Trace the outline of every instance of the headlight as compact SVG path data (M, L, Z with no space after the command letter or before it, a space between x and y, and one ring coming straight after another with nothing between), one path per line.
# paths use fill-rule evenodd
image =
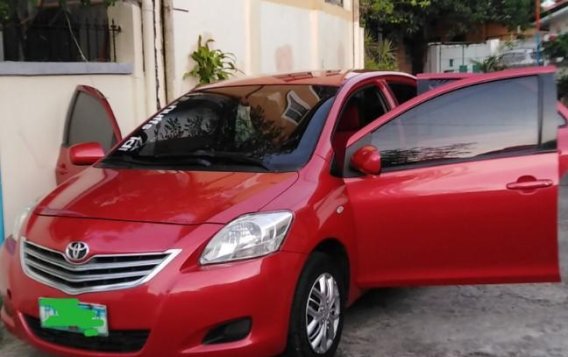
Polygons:
M209 242L201 256L200 261L202 265L245 259L263 256L278 250L290 227L293 216L291 212L281 212L262 213L245 215L231 222L217 233Z
M28 207L23 210L23 211L16 219L14 223L12 234L12 238L16 241L19 241L21 237L23 228L24 225L31 213L33 209L33 207Z

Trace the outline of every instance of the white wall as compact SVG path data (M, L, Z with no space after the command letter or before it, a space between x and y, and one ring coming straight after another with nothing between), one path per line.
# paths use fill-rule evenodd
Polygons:
M312 60L316 54L313 50L318 47L317 38L313 33L311 11L305 9L266 2L262 2L260 6L260 50L261 62L260 73L273 73L308 70L318 66Z
M173 56L173 66L169 67L167 77L172 83L168 87L172 93L167 93L170 100L186 92L195 86L195 81L183 79L184 74L192 69L193 65L189 58L190 54L196 49L199 35L201 35L206 39L215 39L213 47L222 49L223 51L233 53L237 58L236 66L240 69L245 70L249 67L246 62L247 57L245 29L247 25L246 17L247 13L246 1L238 0L173 0L173 23L172 27L173 33L173 46L167 56Z
M343 19L335 16L320 12L319 15L319 69L342 69L359 67L354 62L354 46L358 36L353 34L353 26L352 22Z
M362 67L363 62L363 39L358 19L354 19L351 9L353 5L358 6L358 1L354 0L345 1L345 10L326 3L322 0L240 0L172 0L172 32L173 40L167 53L169 66L167 70L168 90L168 99L171 100L194 87L196 82L192 79L183 79L184 73L190 71L194 64L188 57L196 48L198 35L215 39L214 47L235 54L237 58L236 66L245 74L252 75L323 69L345 69Z
M136 82L128 76L84 76L0 77L0 107L3 108L0 118L0 156L2 183L4 202L6 235L11 232L12 224L16 216L27 205L47 193L55 187L55 166L62 137L66 113L76 85L85 84L98 88L107 98L113 109L123 132L132 130L144 116L143 107L137 112Z
M558 34L562 34L568 32L568 12L566 12L556 17L550 22L550 31L553 33Z
M554 34L562 34L568 32L568 10L565 9L560 11L552 16L545 22L550 28L550 32Z

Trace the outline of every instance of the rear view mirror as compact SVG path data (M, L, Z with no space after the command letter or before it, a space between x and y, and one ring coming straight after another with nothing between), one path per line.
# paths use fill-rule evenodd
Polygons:
M105 156L104 151L100 143L94 142L90 142L88 143L82 143L71 146L69 150L70 160L73 165L82 166L86 166L91 165L99 160Z
M351 159L351 166L358 171L365 174L370 175L378 175L381 171L381 157L378 149L375 146L369 145L361 148L356 151L353 155Z

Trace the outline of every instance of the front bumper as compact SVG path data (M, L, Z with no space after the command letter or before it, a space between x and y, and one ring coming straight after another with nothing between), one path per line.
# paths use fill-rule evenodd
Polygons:
M0 252L0 292L5 302L1 312L1 319L10 332L49 353L66 356L273 356L283 351L286 343L290 310L296 283L305 259L301 254L279 252L260 259L203 267L187 263L187 256L181 254L156 276L142 286L122 290L88 293L71 296L29 278L21 269L18 247L10 254L5 247ZM38 301L39 297L74 297L83 302L107 305L109 330L111 334L115 331L148 331L148 336L142 348L135 352L105 352L101 349L72 348L40 338L30 325L29 319L37 319L39 314ZM221 324L244 318L250 318L252 322L250 333L244 338L235 342L212 344L204 344L203 341L208 332Z

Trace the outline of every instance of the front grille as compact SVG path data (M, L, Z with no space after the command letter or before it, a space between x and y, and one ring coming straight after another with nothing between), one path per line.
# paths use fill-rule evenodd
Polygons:
M104 337L103 336L87 337L79 333L70 332L51 329L45 329L41 327L40 320L31 316L25 315L25 319L28 326L35 336L47 342L67 347L92 351L101 352L121 352L125 353L132 352L136 352L142 349L149 335L149 330L113 330L109 331L109 335Z
M114 290L128 288L144 283L154 276L181 251L177 250L169 250L165 252L137 254L107 255L95 255L83 264L72 264L66 261L63 253L40 246L23 239L21 247L21 260L25 273L35 280L63 291L70 294L77 294L89 292Z

